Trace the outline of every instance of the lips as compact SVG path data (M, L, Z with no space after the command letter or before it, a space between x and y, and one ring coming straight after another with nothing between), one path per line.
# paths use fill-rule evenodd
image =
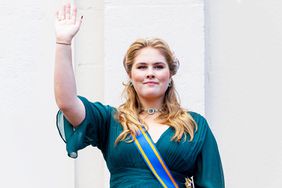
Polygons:
M154 85L158 84L158 82L152 81L147 81L142 84Z

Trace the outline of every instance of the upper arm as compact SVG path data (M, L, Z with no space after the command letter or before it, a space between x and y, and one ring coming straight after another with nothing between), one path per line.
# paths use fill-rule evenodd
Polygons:
M224 178L220 155L217 143L215 138L210 128L206 119L201 115L194 112L189 112L197 124L198 128L194 138L197 143L197 150L195 166L193 178L194 178L195 188L224 188Z
M91 102L82 96L78 96L78 100L82 101L82 105L80 105L84 110L80 110L76 108L72 111L63 112L62 110L59 110L56 117L56 124L61 137L67 143L66 148L69 156L74 158L77 157L77 151L89 145L96 146L104 152L106 145L106 141L111 120L113 108L107 105L107 107L101 103L97 102ZM68 120L65 113L68 113L68 118L74 118L76 122L72 122Z
M63 113L66 119L70 122L73 127L77 127L84 119L86 115L86 111L83 102L78 98L80 97L76 97L76 98L73 103L73 104L63 109L60 109Z
M203 188L224 188L224 178L222 166L219 152L217 144L215 139L210 129L208 127L205 135L204 142L201 149L200 153L198 155L196 162L196 170L194 178L196 187Z

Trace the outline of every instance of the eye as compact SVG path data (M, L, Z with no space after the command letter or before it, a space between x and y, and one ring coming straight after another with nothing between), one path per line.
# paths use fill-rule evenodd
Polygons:
M153 68L158 69L163 69L165 67L162 65L157 65Z
M137 66L137 69L145 69L147 67L144 65L139 65L141 66Z

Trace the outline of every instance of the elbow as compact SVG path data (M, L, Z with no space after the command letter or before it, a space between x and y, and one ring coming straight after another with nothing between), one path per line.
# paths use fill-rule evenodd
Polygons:
M62 112L70 110L73 106L71 102L62 101L60 100L56 100L57 107L62 111L64 111Z

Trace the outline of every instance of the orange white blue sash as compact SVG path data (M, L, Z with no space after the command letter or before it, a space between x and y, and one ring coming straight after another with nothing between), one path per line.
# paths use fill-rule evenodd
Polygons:
M149 136L146 131L145 131L141 128L138 129L140 130L134 139L134 142L139 152L143 158L149 168L157 179L161 184L163 187L168 188L177 188L179 187L174 179L171 174L168 168L157 149L155 145Z

